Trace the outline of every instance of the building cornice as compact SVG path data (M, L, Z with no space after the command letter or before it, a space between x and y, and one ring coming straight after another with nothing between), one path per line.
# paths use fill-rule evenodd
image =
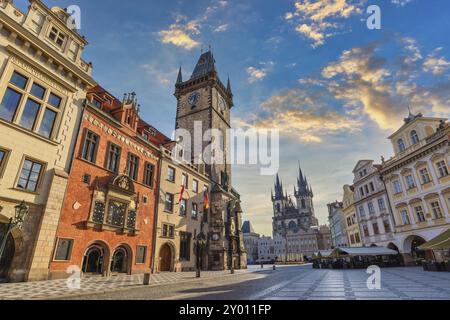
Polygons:
M442 137L440 137L436 140L409 154L388 164L384 164L381 170L382 176L385 176L401 169L405 166L420 160L424 157L437 151L438 150L449 146L449 143L446 130L442 133Z
M3 27L7 27L10 31L19 35L27 42L33 45L37 48L42 51L46 54L54 61L55 61L65 68L70 72L74 74L86 84L95 87L96 83L93 78L79 68L75 63L69 62L60 54L57 52L47 44L38 38L20 24L15 21L6 14L0 10L0 16L1 24L3 24Z

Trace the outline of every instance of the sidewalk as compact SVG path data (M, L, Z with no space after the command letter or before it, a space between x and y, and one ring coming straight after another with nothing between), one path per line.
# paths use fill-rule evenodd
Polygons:
M13 300L52 299L91 294L115 291L135 286L142 286L143 280L143 275L122 275L107 278L103 277L93 277L81 279L80 289L74 289L68 288L68 279L42 281L36 282L10 283L0 284L0 300ZM195 276L195 272L180 272L176 273L170 272L151 275L150 286L159 286L159 285L196 280ZM201 271L201 278L215 278L228 276L232 276L229 271ZM235 270L235 275L270 270L267 266L263 269L258 269L254 267L246 270Z

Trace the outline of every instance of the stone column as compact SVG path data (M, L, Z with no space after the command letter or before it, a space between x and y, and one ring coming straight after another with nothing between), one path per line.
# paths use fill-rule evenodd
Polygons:
M68 180L68 174L62 170L54 169L53 176L46 205L40 226L37 231L38 234L36 240L33 254L32 256L30 269L26 281L38 281L48 279L49 273L49 264L52 258L53 249L55 244L55 239L62 208L64 198Z

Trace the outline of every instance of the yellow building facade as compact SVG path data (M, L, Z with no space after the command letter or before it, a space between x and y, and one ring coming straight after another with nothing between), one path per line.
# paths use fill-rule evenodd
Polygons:
M362 238L360 232L360 228L358 220L356 208L355 203L354 191L353 186L348 185L344 185L343 190L343 208L342 210L346 224L348 243L349 247L359 247L363 246Z
M206 242L208 235L209 209L206 204L209 200L210 181L202 165L196 165L183 161L175 160L171 148L162 147L162 156L160 170L160 184L156 234L154 270L158 272L172 271L173 272L192 271L196 269L196 239L199 234L204 233ZM202 269L208 269L208 257L206 246L202 253L201 264Z
M450 149L449 139L450 135L450 128L446 119L425 117L420 114L416 115L410 114L405 123L399 130L389 137L392 143L395 155L391 159L384 161L381 172L387 188L395 221L395 244L403 255L406 263L411 263L415 260L425 258L425 253L417 249L420 245L439 235L450 227L450 177L449 173Z
M6 248L0 263L0 277L10 281L41 280L48 278L48 267L54 245L56 231L65 192L72 153L87 87L95 84L91 77L91 65L81 59L82 52L87 44L86 40L68 26L69 15L65 10L56 7L49 10L40 0L30 0L29 12L24 13L17 9L12 1L0 1L0 8L0 156L0 226L4 226L14 214L16 205L24 200L30 210L21 228L14 228L8 238Z

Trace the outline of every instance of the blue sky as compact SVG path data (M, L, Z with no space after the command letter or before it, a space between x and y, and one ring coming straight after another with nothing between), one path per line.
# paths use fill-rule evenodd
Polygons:
M359 159L380 159L381 154L388 158L392 152L387 136L400 125L409 105L413 110L431 116L448 116L450 97L450 39L447 34L450 27L448 16L450 2L446 0L395 0L373 1L329 0L302 0L192 1L46 0L45 4L65 7L75 3L81 7L81 32L90 42L82 57L94 64L93 77L119 98L125 92L136 91L142 107L142 117L170 136L173 129L175 113L174 82L180 64L186 77L190 75L202 48L213 47L220 75L224 80L230 75L235 98L234 123L257 127L276 127L281 129L280 175L291 194L299 160L314 188L316 213L321 223L327 222L326 203L342 199L342 185L353 181L352 170ZM251 220L256 230L267 235L271 233L272 208L270 194L274 177L260 175L255 167L235 167L233 174L234 186L242 193L244 217ZM382 18L382 30L369 30L366 26L366 8L372 4L380 5ZM15 4L24 6L26 1L15 0Z

